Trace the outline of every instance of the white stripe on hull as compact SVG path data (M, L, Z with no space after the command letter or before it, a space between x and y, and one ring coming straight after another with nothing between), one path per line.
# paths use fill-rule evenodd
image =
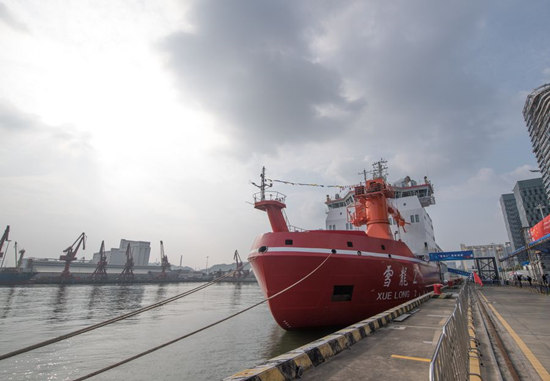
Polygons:
M358 256L358 252L360 252L362 256L368 257L383 258L388 259L391 254L391 259L395 259L405 261L416 263L422 263L427 264L429 263L420 259L403 256L398 255L390 253L386 254L370 252L366 252L358 250L336 250L337 255L341 254ZM330 254L333 249L321 248L290 247L268 247L267 253L280 253L297 252L301 253L322 254ZM250 251L249 255L259 253L258 249Z

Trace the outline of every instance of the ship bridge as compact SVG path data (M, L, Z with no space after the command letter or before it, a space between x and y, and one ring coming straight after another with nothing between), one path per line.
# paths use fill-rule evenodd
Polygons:
M392 185L392 187L395 193L395 198L400 198L412 196L417 196L423 208L435 204L435 198L433 194L434 193L432 183L424 176L424 183L419 185L416 181L412 180L408 176L403 179L398 181Z

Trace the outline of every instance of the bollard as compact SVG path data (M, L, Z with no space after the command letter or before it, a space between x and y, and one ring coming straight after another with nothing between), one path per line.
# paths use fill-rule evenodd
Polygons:
M433 285L434 289L434 295L441 295L441 290L442 284L435 284Z

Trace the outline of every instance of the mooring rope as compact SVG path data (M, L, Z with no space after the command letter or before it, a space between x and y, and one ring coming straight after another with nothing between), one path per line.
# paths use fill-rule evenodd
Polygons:
M152 348L116 363L76 379L73 381L79 381L84 380L102 373L144 356L153 352L182 340L221 323L239 315L260 305L286 292L300 283L309 277L313 274L326 263L333 254L332 251L316 268L296 282L273 295L255 304L233 314L196 330Z
M0 355L0 360L2 360L39 348L91 331L134 316L147 311L164 305L199 291L214 284L223 279L233 275L237 270L231 271L233 272L228 273L200 286L182 293L145 307L139 309L119 316L66 334L47 340L4 354Z

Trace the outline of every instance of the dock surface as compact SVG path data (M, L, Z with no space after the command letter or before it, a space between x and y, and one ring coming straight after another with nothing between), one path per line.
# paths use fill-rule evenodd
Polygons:
M550 296L538 293L531 288L526 287L520 288L508 286L500 287L482 287L477 289L482 303L488 306L493 319L497 324L508 350L514 358L516 368L520 377L529 375L529 379L534 379L538 376L543 380L550 380Z
M417 308L416 312L402 322L394 321L387 326L379 329L366 339L355 344L346 351L315 368L307 372L302 376L302 380L351 380L355 379L368 380L402 379L415 380L427 380L429 375L429 365L444 324L452 312L456 304L456 299L430 299Z

